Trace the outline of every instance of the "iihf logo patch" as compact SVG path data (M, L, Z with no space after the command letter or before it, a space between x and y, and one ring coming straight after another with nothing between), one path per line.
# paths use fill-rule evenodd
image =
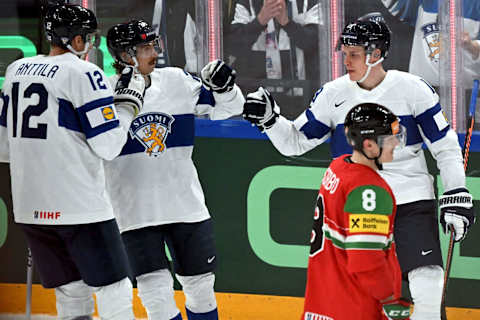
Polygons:
M174 120L172 116L167 114L154 112L155 113L148 113L140 115L133 120L129 131L132 138L136 138L146 149L146 153L151 156L157 156L166 150L166 140L168 135L171 131L171 126Z
M426 42L427 46L429 50L429 58L434 62L438 63L439 59L440 47L440 43L439 28L437 23L436 22L434 23L430 23L423 26L421 28L424 34L424 38Z

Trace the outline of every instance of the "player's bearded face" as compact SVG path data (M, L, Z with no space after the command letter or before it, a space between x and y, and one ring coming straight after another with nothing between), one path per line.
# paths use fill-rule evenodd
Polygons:
M368 67L365 63L366 53L364 48L360 46L345 46L343 44L341 50L343 54L344 63L346 70L349 75L351 81L356 81L360 80L364 76L366 72Z

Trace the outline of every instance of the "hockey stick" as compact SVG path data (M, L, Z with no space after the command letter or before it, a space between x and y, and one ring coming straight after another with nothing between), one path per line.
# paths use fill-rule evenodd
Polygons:
M469 153L475 118L476 103L479 86L479 80L474 80L473 85L471 96L469 111L469 118L466 123L470 122L470 125L466 133L465 138L464 144L462 152L464 161L464 171L466 172L468 164ZM449 226L450 236L448 251L444 275L444 284L442 292L442 313L445 309L446 296L446 292L447 284L449 277L453 255L455 234L454 229L452 225Z
M33 260L30 248L28 248L27 265L27 281L26 302L26 319L29 320L31 319L31 306L32 292L33 272Z

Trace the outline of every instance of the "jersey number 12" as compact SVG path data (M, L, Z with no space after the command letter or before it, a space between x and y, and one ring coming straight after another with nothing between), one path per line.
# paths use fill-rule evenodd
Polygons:
M43 123L38 123L36 127L30 127L30 117L39 116L48 109L48 93L43 84L39 83L31 83L23 93L23 98L30 98L36 94L38 97L38 103L34 105L29 105L22 114L20 133L20 137L24 138L47 139L47 124ZM19 94L19 82L14 82L12 85L12 90L13 132L12 136L17 137L18 108Z

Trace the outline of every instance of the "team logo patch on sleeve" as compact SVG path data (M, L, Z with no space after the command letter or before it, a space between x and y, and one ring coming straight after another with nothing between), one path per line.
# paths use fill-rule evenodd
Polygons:
M374 214L349 214L349 229L350 233L378 233L387 235L389 231L390 224L388 216L384 215Z
M116 111L113 105L107 105L109 106L104 106L94 109L91 110L87 112L86 113L87 118L92 128L94 128L105 123L118 119Z
M449 126L445 113L442 111L437 113L433 116L435 122L437 126L439 131L443 130L445 128Z
M157 156L166 150L166 140L169 133L171 133L171 128L174 118L170 115L162 113L146 113L139 116L133 120L129 130L131 137L137 139L145 148L146 153L151 156Z

